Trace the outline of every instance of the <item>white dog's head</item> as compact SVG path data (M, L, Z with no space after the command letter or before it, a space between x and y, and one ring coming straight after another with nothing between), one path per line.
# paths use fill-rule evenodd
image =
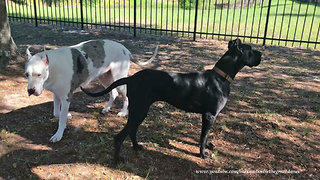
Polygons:
M38 53L32 56L30 52L28 47L26 51L27 56L28 59L26 63L25 70L25 75L28 79L28 89L27 89L29 96L32 95L38 96L42 93L43 89L43 86L46 80L48 79L49 75L49 60L47 55L45 52L41 53Z

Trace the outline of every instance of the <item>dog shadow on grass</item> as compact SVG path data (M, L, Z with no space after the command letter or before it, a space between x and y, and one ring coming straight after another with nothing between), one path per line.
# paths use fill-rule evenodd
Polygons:
M52 117L52 112L53 102L48 102L42 104L34 105L0 114L1 123L0 126L0 136L1 140L0 149L0 167L1 165L0 177L6 179L18 179L77 178L93 177L100 178L108 178L112 177L119 178L127 176L139 176L143 178L167 178L176 177L177 179L200 178L209 177L209 174L199 174L196 170L207 170L205 168L192 161L153 150L145 150L141 152L135 152L132 148L128 138L122 147L122 154L126 156L126 161L116 166L113 165L113 137L122 127L106 127L101 131L88 131L84 125L77 126L73 126L69 124L61 141L57 143L49 143L49 138L53 134L57 127L57 119ZM83 109L78 112L76 110L77 106L71 106L71 111L77 114L74 118L78 118L82 111L96 112L92 109ZM227 176L231 178L236 177L229 173ZM153 140L144 137L143 140L148 141ZM146 129L142 128L141 134ZM101 174L100 170L106 172ZM75 119L69 121L77 121Z

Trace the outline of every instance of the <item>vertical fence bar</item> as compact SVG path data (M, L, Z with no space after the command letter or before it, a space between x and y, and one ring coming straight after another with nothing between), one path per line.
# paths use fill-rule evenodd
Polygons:
M149 25L150 31L149 31L151 35L153 31L152 32L153 27L152 29L153 25L153 22L152 24L153 20L153 16L152 18L153 12L152 14L153 8L152 9L153 3L152 2L154 1L150 1L150 27Z
M35 26L38 27L38 22L37 15L37 11L36 0L33 0L34 4L34 8L35 20Z
M8 20L10 21L14 19L15 18L12 18L14 14L12 13L13 11L12 2L8 1L5 1L8 3L6 4L7 10ZM10 14L11 12L11 16ZM32 10L31 11L32 13Z
M220 15L219 25L218 32L219 36L218 34L218 39L220 39L221 29L222 18L223 12L223 7L224 3L223 0L222 0L221 4Z
M125 31L126 27L126 12L125 14L126 10L125 11L126 7L125 9L126 5L126 1L124 0L123 3L124 3L123 6L123 13L124 11L123 16L124 14L123 28ZM119 1L119 3L120 3L120 2ZM120 17L120 19L121 19L121 18Z
M265 29L263 41L263 45L265 48L266 40L267 33L269 20L271 5L271 1L273 0L269 0L269 3L267 13Z
M179 25L180 11L180 4L178 0L177 5L178 5L178 9L177 22L177 34L179 37Z
M204 12L205 0L202 4L202 10L201 19L200 32L200 38L202 38L202 34L203 20Z
M129 1L129 32L131 32L131 7L130 0Z
M160 25L160 35L162 35L162 31L163 19L163 0L161 0L161 12Z
M26 3L24 4L23 2L22 6L23 4L22 9L22 11L23 17L22 17L24 22L26 22L26 18L24 17L26 17L25 12L25 5L28 5Z
M142 27L142 2L141 1L143 0L140 0L140 4L139 2L140 8L139 7L140 11L140 15L139 13L140 21L139 19L140 24L139 22L140 26L141 27ZM140 34L142 30L142 29L143 28L140 28Z
M311 23L311 27L313 25L314 21L314 19L316 12L317 3L315 3L313 15ZM312 28L310 28L309 34L308 41L310 41L312 32ZM309 48L309 42L307 45L307 48Z
M285 46L287 46L289 33L290 29L291 20L292 18L292 14L294 6L294 1L292 1L291 10L289 18L289 21L287 29L287 33L285 41Z
M121 1L118 2L119 6L119 12L118 17L119 17L118 19L119 23L118 21L119 32L121 29Z
M301 35L301 40L302 41L304 33L305 25L305 24L307 20L307 18L306 20L308 12L309 6L309 2L310 4L309 0L306 8L306 13L304 21L302 30ZM301 47L301 43L302 45L301 41L300 43L299 47Z
M53 26L55 20L56 16L55 16L53 11L55 10L55 2L52 2L50 9L51 15L51 22Z
M116 28L116 1L114 0L113 3L114 3L113 8L114 8L113 13L113 26L114 24L113 28L114 26L113 30L117 29Z
M190 37L190 33L189 32L190 32L190 28L191 16L191 8L189 8L189 14L188 25L188 37Z
M256 1L254 1L254 8L253 13L252 26L251 24L252 28L251 26L250 40L250 44L252 41L252 37L254 26L255 19L256 7Z
M211 0L209 0L208 5L208 10L207 23L206 37L207 39L208 35L209 25L210 22L209 19L210 21L210 12L211 4Z
M83 11L83 0L80 0L80 11L81 25L81 30L85 29L84 28L84 24Z
M262 1L262 3L260 5L260 15L258 28L257 37L261 36L260 35L261 20L262 19L263 5L264 1ZM258 37L256 43L258 43L259 39Z
M59 10L58 8L59 16L59 21L61 27L62 16L61 9L61 2L59 0L58 4L59 2Z
M168 3L169 5L168 0L167 1L167 5L166 18L166 30L168 30L168 14L169 10ZM168 31L166 31L166 36L168 33Z
M159 30L157 29L160 29L158 27L158 23L157 25L158 21L158 1L156 1L156 14L155 25L155 29ZM157 34L158 31L157 30L155 34Z
M300 14L301 6L302 3L299 3L298 13L296 23L295 29L293 37L292 46L294 45L296 34L298 28L296 27L298 27ZM307 17L307 16L308 15L304 16Z
M46 5L43 1L43 9L47 9L45 10L47 11L44 10L44 19L47 19L47 24L50 24L49 13L49 9L50 3L46 3Z
M249 15L250 1L248 1L247 7L247 11L245 23L244 34L244 36L246 36L247 24L248 17ZM245 42L245 37L244 40Z
M231 39L232 39L234 34L233 33L234 24L235 16L236 10L235 12L236 6L236 0L234 2L233 16L232 21L231 34Z
M137 13L136 10L137 12L136 5L136 0L134 0L134 37L136 37L136 16L137 18L136 13ZM141 17L141 14L140 15Z
M146 0L145 3L145 27L144 25L145 29L145 33L147 33L147 9L148 5Z
M273 28L272 37L271 45L273 45L274 34L276 27L276 25L278 14L279 0L277 2L275 17L274 24Z
M109 12L108 10L109 14L109 28L111 31L111 20L112 22L111 13L111 0L109 0Z
M107 0L104 0L104 7L103 5L104 13L104 28L107 29L107 7L106 3L107 5Z
M280 31L279 39L282 39L281 38L283 25L285 16L285 12L287 3L287 0L285 0L283 12L282 17ZM280 45L280 40L278 41L278 45Z
M241 0L240 10L239 19L238 32L237 36L239 36L240 35L241 25L242 9L243 9L243 0Z
M196 39L196 35L197 27L197 23L198 9L199 0L196 0L195 13L195 20L193 21L195 21L194 25L193 40L194 42Z
M174 0L172 0L172 14L171 27L171 36L173 36L173 31L174 21L173 23L174 19Z
M315 40L315 44L314 48L316 49L319 36L320 28L320 23L319 23L317 35Z
M227 7L227 14L226 19L225 32L224 34L226 35L227 34L228 26L229 11L230 5L230 0L228 0ZM226 36L224 36L224 40L226 40Z

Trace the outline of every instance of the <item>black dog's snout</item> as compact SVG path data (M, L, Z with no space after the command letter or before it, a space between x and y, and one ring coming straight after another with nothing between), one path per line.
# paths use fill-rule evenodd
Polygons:
M29 96L35 93L35 89L33 87L32 89L28 89L28 94Z

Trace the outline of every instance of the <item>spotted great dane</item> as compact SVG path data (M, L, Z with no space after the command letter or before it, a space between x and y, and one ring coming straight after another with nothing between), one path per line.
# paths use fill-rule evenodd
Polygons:
M243 44L237 39L229 42L228 46L228 50L215 65L213 69L202 72L186 73L175 73L148 69L140 71L130 77L123 78L116 81L103 91L96 93L91 93L81 87L82 90L87 94L94 97L102 95L121 85L127 85L127 92L129 100L129 115L127 124L120 133L115 136L114 141L115 152L114 159L116 164L120 158L120 148L125 138L129 135L135 150L143 149L143 146L139 145L136 139L137 129L147 115L150 105L157 101L164 101L187 112L202 113L202 127L200 141L200 157L205 158L210 157L209 153L205 152L205 148L213 150L213 144L208 142L208 134L219 113L226 104L230 89L230 84L238 72L245 66L253 67L259 65L261 60L261 52L252 49L250 45Z
M110 40L90 40L73 46L60 48L53 50L46 51L31 55L29 48L26 51L28 58L25 68L25 74L28 79L28 94L38 96L41 94L44 88L54 93L54 110L53 115L59 118L59 126L57 131L50 139L51 142L55 142L60 141L63 135L67 119L71 119L71 114L68 113L71 100L74 92L78 90L80 86L85 86L98 77L103 86L107 87L113 82L119 79L127 76L129 69L130 61L142 66L151 63L154 59L158 50L158 46L157 46L153 55L148 61L141 62L133 58L133 57L129 50L121 44ZM120 92L124 99L122 111L117 114L124 117L127 113L128 101L126 94L126 86L119 86L118 88L111 91L109 102L103 110L102 113L108 112L113 102Z

